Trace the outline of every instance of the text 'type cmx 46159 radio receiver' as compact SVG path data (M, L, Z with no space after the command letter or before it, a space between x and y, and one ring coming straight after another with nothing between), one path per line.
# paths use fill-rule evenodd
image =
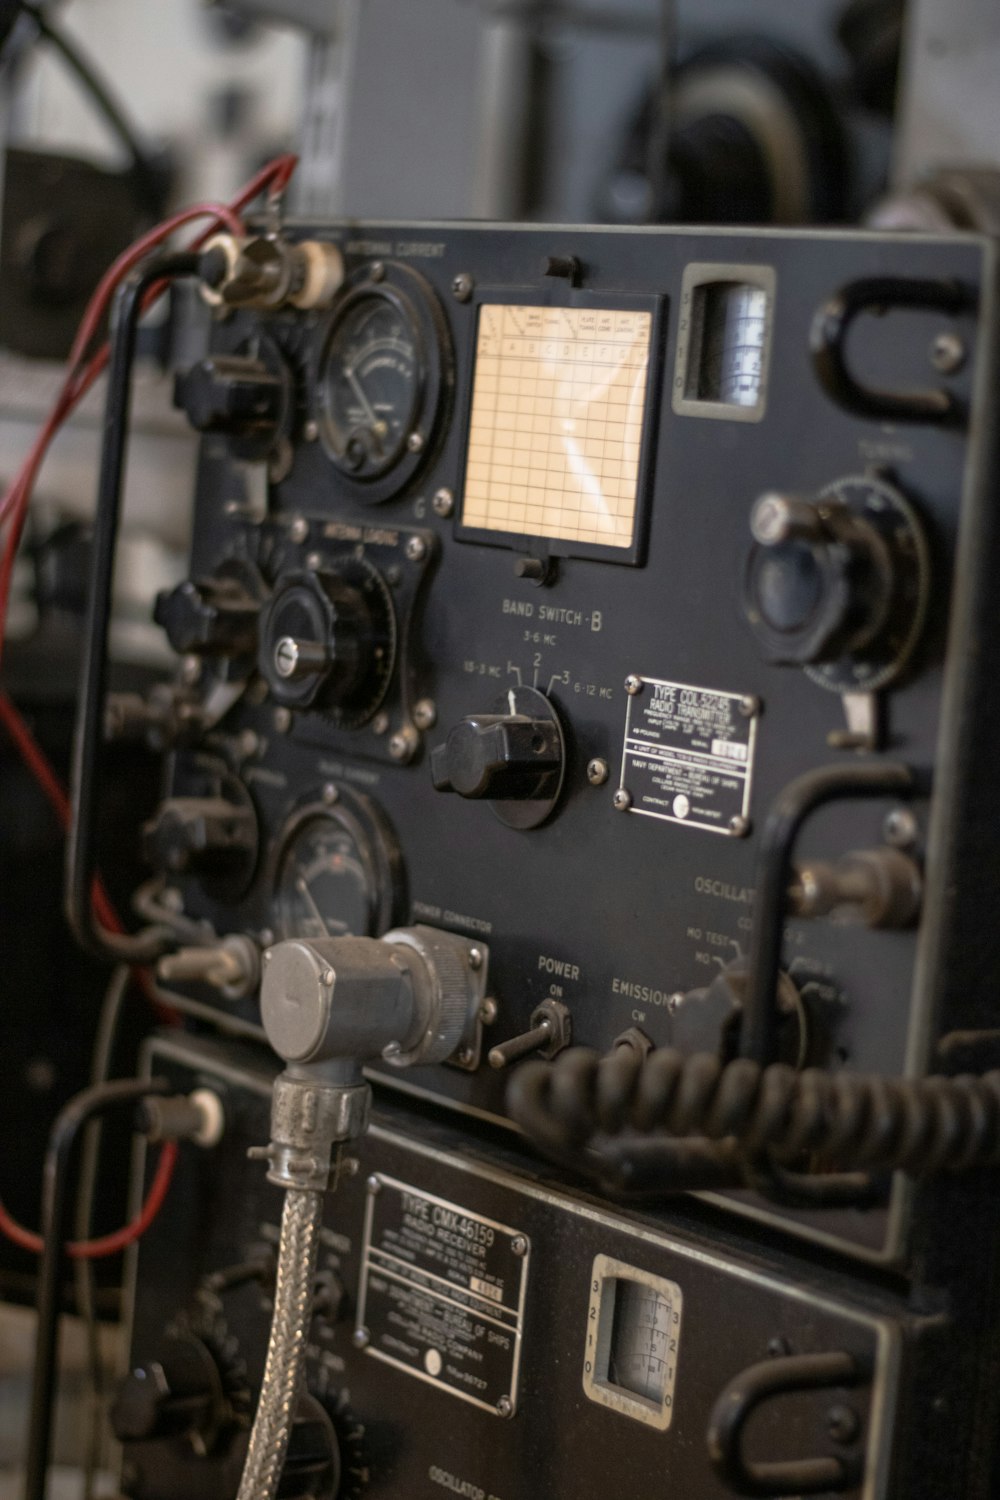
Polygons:
M358 1136L367 1105L360 1064L395 1104L361 1151L367 1178L345 1185L322 1245L354 1325L315 1334L310 1377L348 1456L354 1429L329 1390L378 1410L372 1494L528 1496L543 1451L548 1493L603 1494L615 1475L659 1472L691 1494L921 1494L889 1476L940 1473L936 1495L952 1494L950 1468L976 1422L980 1348L960 1352L925 1441L900 1457L895 1416L931 1400L947 1302L951 1334L989 1315L983 1272L997 1237L982 1177L1000 1142L994 1021L1000 959L989 894L1000 821L996 466L997 266L986 240L834 233L329 224L213 245L197 267L218 310L207 354L177 378L177 400L203 435L190 578L155 604L180 665L172 691L92 707L79 741L70 906L89 945L109 949L88 910L102 721L170 744L169 788L143 839L154 875L137 897L143 947L170 1002L240 1044L160 1043L156 1064L213 1078L239 1114L232 1139L252 1145L269 1076L249 1044L266 1030L293 1084L267 1155L273 1184L318 1194L330 1169L302 1167L298 1088L339 1112L327 1144ZM138 1263L136 1349L148 1358L160 1316L145 1289L171 1264L179 1302L277 1221L263 1187L206 1226L157 1230ZM127 359L109 413L88 681L95 699L127 406ZM263 1355L259 1287L243 1310L255 1381ZM815 1283L831 1252L857 1277L823 1300ZM556 1163L563 1189L540 1189L524 1132ZM217 1205L246 1174L228 1147ZM783 1431L814 1458L782 1471ZM159 1500L147 1451L133 1492ZM662 1207L680 1188L705 1195L700 1205ZM497 1450L490 1481L475 1456Z

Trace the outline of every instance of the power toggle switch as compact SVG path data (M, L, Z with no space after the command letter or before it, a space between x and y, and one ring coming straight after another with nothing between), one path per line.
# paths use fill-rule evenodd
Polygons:
M430 761L434 789L490 802L496 815L510 826L523 829L536 827L550 815L561 789L565 763L565 749L561 726L551 701L535 688L514 688L488 713L468 716L452 727L444 744L434 750Z

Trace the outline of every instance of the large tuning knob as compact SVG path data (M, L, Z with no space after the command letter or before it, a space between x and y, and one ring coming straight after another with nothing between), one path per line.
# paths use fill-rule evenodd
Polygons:
M220 795L199 797L173 797L162 803L153 818L143 829L146 858L154 867L174 876L191 874L226 880L249 878L256 860L258 840L257 822L249 801L237 803Z
M525 829L537 826L551 814L561 789L565 763L565 749L560 721L550 700L537 689L523 687L511 690L489 713L469 715L452 727L445 742L433 751L431 759L432 778L436 790L489 801L498 817L513 827Z
M922 529L909 503L887 482L866 476L841 480L812 501L775 493L762 494L753 507L750 523L754 544L748 557L744 581L744 610L767 658L774 663L804 666L823 685L839 691L875 690L899 673L917 641L924 616L929 581L927 551Z

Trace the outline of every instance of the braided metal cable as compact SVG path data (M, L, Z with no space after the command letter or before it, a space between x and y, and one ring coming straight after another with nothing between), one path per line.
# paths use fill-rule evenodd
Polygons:
M287 1189L283 1210L272 1323L263 1381L237 1500L274 1500L287 1453L288 1440L301 1381L318 1255L323 1195L316 1190Z
M748 1159L765 1155L785 1164L807 1156L824 1168L903 1171L915 1176L1000 1163L1000 1070L974 1076L905 1079L796 1069L779 1063L764 1067L745 1057L726 1063L711 1054L688 1055L662 1048L642 1058L625 1047L605 1056L586 1049L570 1049L551 1063L531 1062L514 1073L508 1092L508 1106L515 1121L543 1149L559 1155L584 1147L595 1135L616 1136L626 1132L734 1142Z

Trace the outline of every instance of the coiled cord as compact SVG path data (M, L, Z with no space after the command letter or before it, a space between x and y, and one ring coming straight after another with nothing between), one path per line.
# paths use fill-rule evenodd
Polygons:
M313 1190L287 1189L283 1210L272 1323L265 1370L237 1500L274 1500L285 1461L295 1407L301 1384L318 1254L323 1195Z
M901 1170L915 1176L1000 1163L1000 1070L974 1076L898 1079L810 1069L798 1072L783 1063L762 1067L747 1057L724 1063L712 1054L685 1055L673 1049L659 1049L642 1058L629 1048L621 1047L604 1056L588 1049L569 1049L551 1063L527 1062L512 1076L507 1103L512 1117L543 1151L565 1162L568 1153L579 1152L596 1136L615 1137L625 1132L732 1143L749 1163L766 1159L788 1164L807 1156L813 1169Z

